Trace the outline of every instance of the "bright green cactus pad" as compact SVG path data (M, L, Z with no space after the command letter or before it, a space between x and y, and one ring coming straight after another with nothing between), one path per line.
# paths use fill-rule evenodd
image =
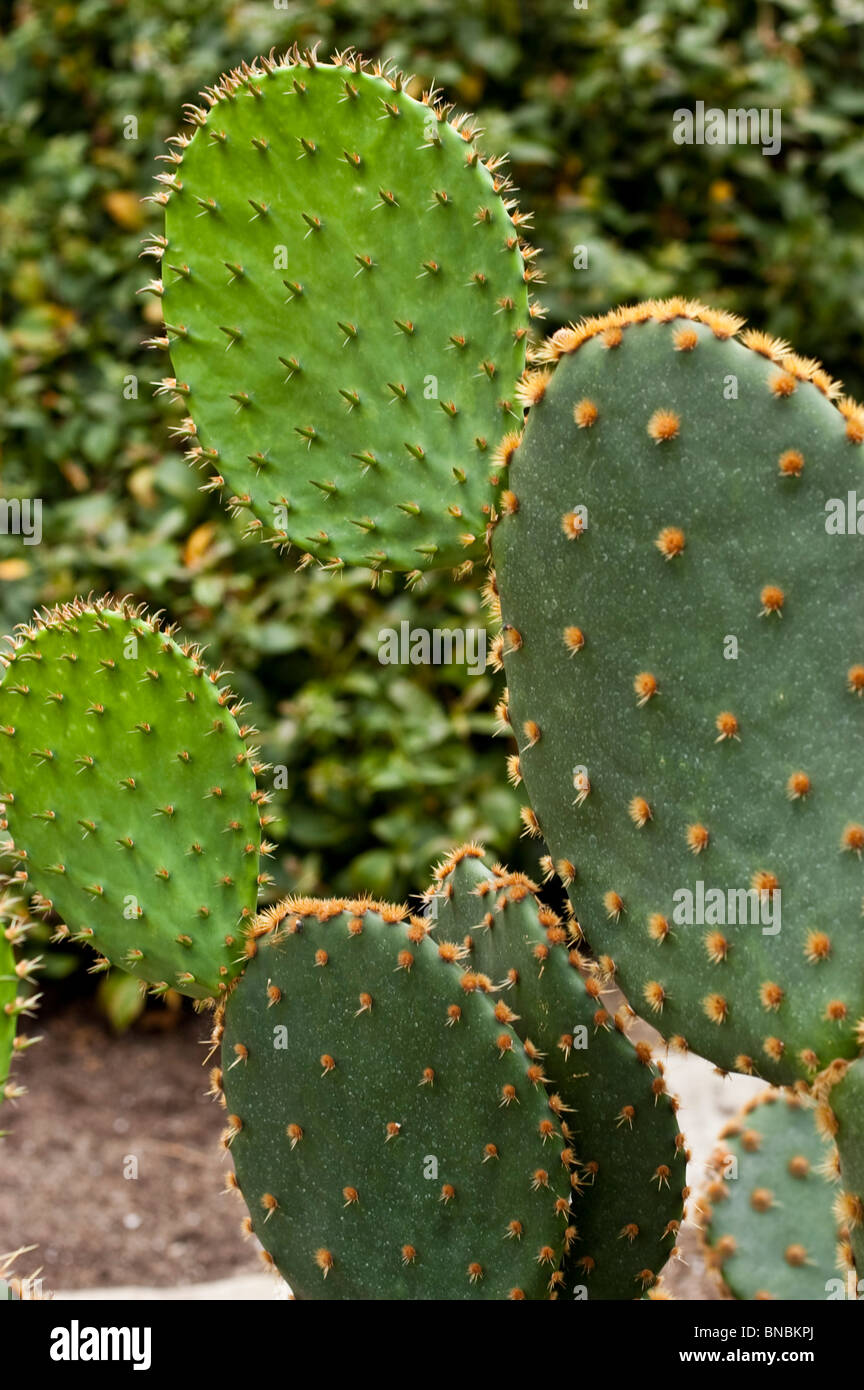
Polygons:
M41 996L28 989L27 985L33 978L40 966L40 958L17 958L15 949L24 939L26 932L25 923L18 913L20 899L5 897L0 898L0 1105L5 1100L14 1100L25 1093L25 1089L13 1080L12 1065L17 1055L31 1046L40 1039L29 1038L19 1030L20 1019L33 1018ZM7 1132L0 1128L0 1139Z
M826 1165L826 1148L815 1126L813 1102L793 1094L770 1090L756 1097L723 1132L711 1162L711 1181L696 1202L705 1215L706 1263L720 1274L725 1285L740 1300L825 1300L829 1282L837 1277L838 1227L833 1210L835 1194Z
M537 900L531 880L486 861L479 846L468 846L456 851L438 870L428 895L437 934L469 945L471 966L490 977L498 990L495 1008L500 1022L511 1025L542 1069L576 1161L565 1272L571 1297L578 1285L589 1299L632 1299L651 1284L673 1249L683 1208L684 1152L675 1115L676 1105L667 1093L662 1069L644 1044L638 1050L626 1040L603 1005L603 985L595 976L583 978L579 970L578 929Z
M240 927L256 910L261 827L254 758L236 721L237 701L204 664L197 648L179 645L157 620L128 605L86 600L64 606L20 626L3 657L5 669L0 687L0 799L5 803L15 886L37 893L37 904L56 912L73 935L143 980L201 998L220 994L237 971L242 954Z
M15 961L11 943L5 933L2 921L0 919L0 1103L4 1099L8 1083L16 1033L18 1012L16 1005L18 990L18 978L15 972Z
M859 1282L864 1279L864 1064L859 1060L848 1068L830 1091L828 1100L834 1116L823 1110L826 1131L834 1136L837 1148L840 1187L835 1208L836 1219L846 1225L850 1253L858 1272Z
M190 108L194 134L177 137L158 200L166 203L166 238L150 249L164 256L164 308L176 382L199 435L191 456L226 483L234 508L248 509L258 532L335 566L350 564L414 571L430 566L456 566L481 554L499 472L495 447L522 416L514 392L525 358L529 305L520 223L498 160L480 159L471 125L433 98L413 99L400 77L344 54L325 65L295 51L284 63L265 59L232 73L206 94L210 109Z
M509 721L521 748L511 769L527 789L526 828L545 837L589 942L615 962L622 990L675 1045L778 1083L806 1075L857 1050L854 1025L863 1012L864 787L858 753L864 728L864 633L859 598L864 582L864 542L859 535L829 534L833 514L863 482L864 411L841 399L824 371L758 332L737 336L741 323L725 314L673 300L619 312L556 335L547 349L555 371L531 375L526 390L533 402L492 543L504 626L501 640L509 687Z
M262 916L249 942L255 954L226 1002L222 1048L222 1081L229 1117L226 1135L255 1233L299 1299L543 1299L558 1289L570 1180L560 1125L516 1035L497 1021L481 978L457 969L457 945L428 939L428 923L372 902L290 900Z

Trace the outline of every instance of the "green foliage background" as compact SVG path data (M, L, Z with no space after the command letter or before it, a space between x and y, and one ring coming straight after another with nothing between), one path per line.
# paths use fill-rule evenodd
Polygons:
M406 618L420 627L483 623L478 581L456 588L444 576L411 593L386 582L374 593L363 575L296 574L292 562L248 541L188 469L170 432L179 412L152 393L152 383L169 372L167 358L139 346L159 322L157 301L135 295L156 267L138 259L142 235L159 229L159 211L144 203L165 137L178 128L182 105L229 65L296 40L390 57L480 114L485 150L510 153L523 207L536 210L535 240L544 250L548 328L622 300L682 291L736 309L824 362L856 392L864 387L864 84L864 0L762 4L709 0L654 0L638 6L594 0L370 0L276 0L276 4L186 0L34 0L6 6L0 50L0 375L3 494L44 499L42 546L0 535L0 622L6 631L32 609L91 589L130 592L165 611L235 673L235 683L252 703L267 759L286 768L287 787L275 793L276 887L317 891L367 888L398 899L423 886L433 857L457 840L476 835L513 863L531 867L535 851L519 840L518 799L504 779L504 746L490 741L496 680L453 669L384 667L377 660L378 630ZM676 146L671 137L673 110L700 100L715 106L781 107L784 148L774 159L750 147ZM588 247L588 268L573 269L574 249Z

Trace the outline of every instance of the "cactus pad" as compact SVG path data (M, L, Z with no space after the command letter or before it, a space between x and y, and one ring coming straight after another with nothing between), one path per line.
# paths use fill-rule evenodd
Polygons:
M245 65L204 94L209 109L189 108L193 134L176 137L157 200L166 203L166 234L149 249L164 258L164 279L148 287L163 295L175 377L162 385L183 398L198 434L190 455L231 491L231 507L249 512L254 531L280 543L288 541L325 563L418 571L428 566L457 566L480 555L501 466L496 447L522 416L513 394L525 359L531 267L500 160L481 160L471 123L431 95L415 100L402 77L347 53L326 65L296 51L286 60Z
M815 1089L821 1100L820 1119L822 1131L836 1142L838 1187L834 1210L837 1221L846 1228L846 1238L841 1243L841 1257L845 1256L847 1264L851 1261L857 1269L859 1281L864 1280L864 1065L860 1059L847 1068L838 1062L821 1077ZM859 1285L864 1293L864 1284Z
M673 1252L683 1206L684 1148L675 1116L676 1103L667 1093L662 1068L644 1044L637 1049L620 1033L627 1019L615 1018L604 1008L602 979L580 974L579 930L575 920L567 923L535 897L535 885L524 876L487 863L480 848L472 845L456 851L437 871L428 895L437 934L468 946L472 967L489 976L499 988L495 1008L501 1021L512 1024L527 1050L541 1065L576 1159L571 1206L571 1229L564 1269L570 1294L579 1287L589 1299L632 1299L652 1284L660 1267Z
M791 1081L856 1052L855 1023L864 1010L861 917L864 871L864 791L855 754L864 728L864 630L856 602L864 576L864 548L858 535L834 533L846 522L860 481L864 410L843 398L822 368L722 313L672 300L624 309L553 336L544 354L556 365L528 377L524 392L533 402L492 543L504 627L499 645L509 680L509 722L521 748L510 771L527 787L526 829L545 838L591 945L614 961L624 994L677 1046L775 1082Z
M473 1299L544 1298L559 1287L570 1177L560 1123L516 1035L496 1020L483 977L457 968L459 945L428 938L428 922L371 902L290 900L262 914L249 936L250 963L229 997L215 1034L223 1039L220 1077L229 1116L225 1139L237 1169L231 1183L245 1198L255 1233L297 1297L320 1299Z
M153 618L126 604L87 600L66 605L20 626L3 656L5 668L0 689L0 798L6 805L13 884L36 894L36 905L61 917L66 932L152 985L203 998L220 994L240 967L240 926L256 910L261 811L255 785L255 753L244 741L254 731L238 727L239 704L193 646L182 646Z
M23 940L26 933L24 921L17 911L19 900L4 897L0 902L0 1102L16 1099L26 1091L12 1079L12 1065L17 1055L40 1039L29 1038L19 1031L19 1019L33 1017L41 997L26 988L40 966L40 959L26 958L16 959L15 949ZM0 1139L5 1131L0 1130Z
M16 1027L16 1014L14 1006L17 994L17 976L15 972L15 962L11 942L4 929L0 928L0 1095L3 1086L8 1079Z
M0 923L0 1103L13 1094L10 1072L15 1042L19 1010L18 991L18 977L15 971L15 961L11 943Z
M697 1203L704 1215L707 1266L717 1272L728 1289L739 1299L824 1300L829 1280L837 1276L838 1227L833 1211L835 1197L824 1146L814 1122L814 1106L811 1100L796 1094L770 1090L757 1096L723 1132L710 1164L711 1179Z

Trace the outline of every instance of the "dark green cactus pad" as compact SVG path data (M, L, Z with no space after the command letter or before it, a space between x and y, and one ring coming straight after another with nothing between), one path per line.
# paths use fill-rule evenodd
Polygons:
M428 923L379 904L290 900L261 917L249 942L254 955L225 1007L221 1082L229 1115L226 1136L255 1233L299 1299L542 1299L558 1289L570 1180L560 1125L516 1035L496 1020L483 978L455 967L461 953L456 945L428 939Z
M456 851L437 871L428 898L438 934L469 946L471 965L491 978L498 989L495 1008L500 1022L513 1026L529 1054L541 1065L568 1143L573 1147L576 1159L565 1271L568 1293L582 1288L589 1299L631 1299L653 1284L658 1271L672 1253L683 1210L685 1153L675 1114L676 1102L668 1095L662 1069L644 1043L636 1049L619 1031L626 1020L612 1017L604 1006L602 981L580 973L579 930L575 922L564 923L552 909L537 900L531 880L486 861L479 846L468 846Z
M255 752L245 741L255 731L237 726L241 708L217 672L209 672L197 647L179 645L157 620L128 605L86 600L58 608L20 626L2 658L5 666L0 691L0 799L5 803L13 884L35 895L36 905L61 917L66 931L149 984L203 998L219 995L238 970L242 954L240 927L256 911L263 794L255 789Z
M846 1229L845 1241L841 1248L857 1270L859 1280L864 1279L864 1064L859 1060L846 1069L838 1064L825 1075L829 1086L834 1082L827 1099L823 1098L820 1110L823 1132L836 1141L838 1189L835 1206L835 1217Z
M296 51L281 63L268 58L233 72L205 94L209 109L189 108L193 134L176 137L157 200L166 203L166 236L149 249L164 257L164 312L176 379L162 384L185 400L198 435L190 456L229 489L233 509L249 511L253 529L270 540L292 543L327 564L418 571L430 566L458 566L481 555L497 482L506 458L495 449L522 416L514 394L525 359L531 267L500 160L479 157L473 125L429 94L421 102L409 95L403 77L346 54L325 65Z
M770 1090L758 1096L724 1130L710 1164L710 1181L696 1202L703 1214L706 1263L721 1276L723 1284L740 1300L825 1300L830 1280L837 1278L838 1227L833 1211L835 1196L823 1141L816 1129L813 1100L796 1094Z
M830 533L833 512L860 483L864 411L842 399L823 370L756 332L737 337L741 321L679 300L621 311L554 336L546 353L557 365L525 382L532 405L492 543L504 625L500 643L510 691L509 720L521 748L511 770L527 789L526 828L545 838L591 946L614 961L623 991L675 1045L778 1083L813 1074L833 1058L856 1052L855 1023L864 1010L861 909L864 886L864 789L857 755L864 730L864 627L858 596L864 580L864 540ZM758 921L733 925L733 910Z

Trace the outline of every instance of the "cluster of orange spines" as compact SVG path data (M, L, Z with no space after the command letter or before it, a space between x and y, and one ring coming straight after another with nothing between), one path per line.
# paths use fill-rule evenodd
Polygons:
M792 395L799 382L810 382L825 396L836 403L846 422L847 439L856 444L864 443L864 408L851 398L842 396L842 383L832 379L819 362L793 352L787 343L758 330L744 328L744 320L731 312L712 308L694 300L675 297L664 300L650 300L614 309L603 315L590 316L555 333L531 354L537 363L556 363L564 356L574 353L587 342L599 336L607 348L620 345L624 332L632 326L648 322L665 323L681 320L672 338L675 351L692 351L698 347L698 332L690 325L703 324L720 340L734 339L779 367L769 383L770 389L778 396ZM656 416L661 417L656 433L649 425L649 432L658 440L676 437L679 423L673 412L658 411ZM799 473L803 462L795 458L796 451L789 450L781 461L781 472Z

